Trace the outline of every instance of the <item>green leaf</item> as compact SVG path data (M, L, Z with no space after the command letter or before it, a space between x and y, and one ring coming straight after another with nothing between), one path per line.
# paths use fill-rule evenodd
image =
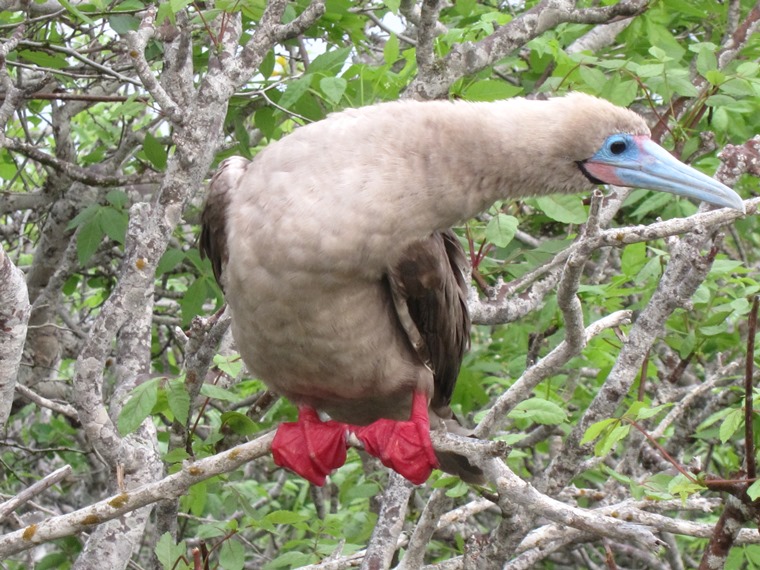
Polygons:
M573 223L577 224L584 223L587 218L586 210L580 197L571 195L555 195L539 197L535 199L537 205L549 218L562 223Z
M609 418L592 424L592 425L587 428L581 441L581 444L585 444L594 440L602 434L606 430L610 428L613 424L621 422L619 419L613 418Z
M276 510L263 517L266 521L272 524L287 524L291 525L296 523L308 521L310 517L306 515L300 514L292 511L282 510Z
M673 406L673 403L665 403L651 408L647 407L643 407L638 410L635 416L635 420L645 420L655 416L660 413L660 412Z
M385 63L389 65L394 64L398 60L400 51L399 50L399 42L398 38L395 34L391 34L384 46L383 52L384 58Z
M682 500L686 500L689 496L702 490L706 487L689 479L681 473L680 473L673 478L668 486L668 491L675 495L679 495Z
M264 107L257 110L254 115L254 124L266 137L271 139L273 137L276 126L276 122L274 114L274 110L270 107Z
M313 74L320 72L335 74L342 68L351 51L352 47L344 47L331 51L325 52L314 59L309 66L308 73Z
M601 92L607 83L608 79L602 71L595 67L583 65L579 69L579 73L583 81L596 92Z
M87 24L92 25L93 21L79 10L67 0L59 0L60 4L69 12L77 17L78 19Z
M181 249L171 248L166 250L159 261L156 271L157 277L163 275L163 274L172 270L185 258L185 254Z
M167 160L167 153L165 148L151 133L147 132L145 135L143 143L143 147L146 157L157 170L162 171L166 168Z
M56 54L54 55L39 51L22 50L18 52L19 57L42 67L56 69L65 69L71 66L62 55Z
M756 480L756 481L752 483L746 492L750 499L754 501L760 497L760 480Z
M98 208L98 213L81 226L77 235L77 254L79 263L83 265L87 263L97 250L101 243L105 234L101 226L99 213L101 208Z
M135 388L130 398L123 407L119 415L117 424L120 435L126 435L135 431L148 416L158 400L158 395L159 379L155 379L147 382Z
M192 3L192 0L170 0L170 6L173 13L176 14L185 8Z
M183 499L183 505L185 508L189 508L191 513L196 516L200 516L204 514L205 507L208 501L208 481L202 481L191 486L188 492Z
M124 244L128 223L128 216L126 212L117 210L109 205L100 209L98 218L99 220L101 231L111 239L121 244Z
M521 92L522 88L500 80L482 80L469 85L462 94L464 99L472 101L491 101L507 99L515 96Z
M597 456L605 456L622 440L627 436L630 430L630 424L620 424L615 427L605 434L595 446L594 451Z
M204 303L208 295L208 288L205 277L202 277L195 280L188 288L180 301L180 305L182 312L182 318L183 324L189 323L192 318L200 314Z
M295 105L298 101L308 90L312 79L310 75L307 75L300 78L288 82L286 89L279 101L279 106L289 109Z
M241 357L237 354L229 355L224 355L218 354L214 356L213 361L216 366L226 374L232 378L236 378L242 370L243 364Z
M233 432L244 436L253 434L259 431L257 424L254 422L244 414L238 412L230 411L222 414L221 419L223 425L227 425Z
M624 248L621 258L621 268L623 275L629 278L634 277L644 266L647 262L646 251L646 243L640 242L641 243L631 244Z
M486 226L485 235L486 239L498 247L504 247L510 243L514 237L519 224L518 218L501 213L491 218Z
M94 217L96 216L98 212L101 207L99 204L91 204L84 209L75 216L67 225L67 230L71 230L76 228L90 221Z
M709 71L713 71L714 69L718 69L718 59L715 55L715 50L718 46L713 45L711 50L707 47L701 49L697 55L697 70L703 77Z
M259 72L265 79L269 79L273 73L276 60L274 50L269 50L263 59L259 67Z
M534 397L523 401L516 405L507 417L528 419L540 424L547 425L556 425L564 422L568 419L566 413L561 407L554 403L544 399Z
M244 567L245 559L245 550L242 544L236 540L228 539L221 546L219 557L219 563L224 570L240 570Z
M264 566L264 570L275 570L281 568L299 568L315 561L314 556L300 552L294 551L289 551L276 557L276 558Z
M170 464L179 463L190 458L191 457L185 449L181 448L177 448L170 451L163 456L163 461Z
M201 388L200 393L205 396L211 398L225 401L236 402L240 400L239 396L223 388L212 384L204 383Z
M744 412L742 408L738 408L731 411L725 418L721 424L719 430L719 437L722 443L726 443L743 424L744 422Z
M383 0L383 4L391 10L394 14L398 14L398 13L400 6L400 1L402 0Z
M333 77L325 77L320 80L320 88L329 102L335 105L339 103L345 92L347 85L347 81L341 77Z
M183 556L187 553L187 549L185 541L176 544L168 532L162 535L156 544L154 551L159 561L165 570L170 570L175 567L175 563Z
M111 189L106 195L106 199L114 208L119 209L124 209L129 201L129 196L123 190Z
M167 394L168 406L177 421L183 425L187 425L190 407L190 398L185 385L183 381L179 380L175 380L168 383L166 388Z
M140 19L128 14L115 14L108 17L109 24L112 30L122 36L127 34L128 32L137 30L140 23Z
M456 498L461 497L469 493L470 489L467 484L460 480L455 485L455 486L447 490L445 494L449 497Z

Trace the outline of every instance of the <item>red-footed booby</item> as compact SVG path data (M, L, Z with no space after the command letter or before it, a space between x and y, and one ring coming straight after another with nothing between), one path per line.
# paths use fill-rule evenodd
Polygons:
M212 180L202 220L201 251L209 257L232 314L232 333L242 357L251 372L299 407L298 422L280 424L272 448L274 460L318 485L346 460L347 433L354 432L370 453L417 485L425 481L437 465L470 481L478 480L481 472L462 457L433 452L428 430L456 425L449 405L461 361L468 344L470 324L466 307L466 257L457 239L447 228L480 212L500 199L584 191L601 182L668 192L744 211L743 200L731 189L679 161L650 139L648 126L638 114L584 94L573 94L544 101L517 99L489 103L403 101L347 110L301 128L260 151L252 161L237 157L225 160ZM330 421L321 420L317 411L330 415Z

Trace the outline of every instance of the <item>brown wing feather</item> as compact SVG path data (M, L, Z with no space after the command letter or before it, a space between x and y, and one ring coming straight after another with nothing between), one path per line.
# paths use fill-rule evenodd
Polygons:
M224 268L228 260L227 235L227 211L230 199L229 193L234 191L248 163L246 159L239 157L233 157L222 162L213 177L209 185L208 196L201 218L202 227L199 242L200 253L202 258L208 258L211 262L215 277L220 286L224 289L222 278Z
M450 402L464 354L469 346L470 322L466 307L467 286L465 276L468 261L455 233L447 231L433 233L428 239L416 242L408 247L401 259L389 273L389 282L400 321L421 360L434 372L435 390L431 403L433 409L446 407Z

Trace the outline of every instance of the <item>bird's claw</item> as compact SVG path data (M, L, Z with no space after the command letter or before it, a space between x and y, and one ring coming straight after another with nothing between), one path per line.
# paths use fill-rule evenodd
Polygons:
M272 444L272 453L275 464L289 469L318 486L324 485L326 476L345 463L347 446L347 425L332 420L323 423L312 408L302 407L299 411L299 421L282 423L278 428Z
M429 434L429 419L427 409L427 400L424 394L415 391L410 420L401 422L385 419L378 420L368 426L357 428L355 432L368 453L379 458L383 464L399 473L414 484L423 484L438 465Z

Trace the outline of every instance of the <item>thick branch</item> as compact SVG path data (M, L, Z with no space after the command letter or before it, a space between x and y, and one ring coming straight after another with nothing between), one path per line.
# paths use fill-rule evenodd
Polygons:
M0 246L0 428L4 426L9 417L27 330L27 325L31 310L26 283L23 273L14 265Z

